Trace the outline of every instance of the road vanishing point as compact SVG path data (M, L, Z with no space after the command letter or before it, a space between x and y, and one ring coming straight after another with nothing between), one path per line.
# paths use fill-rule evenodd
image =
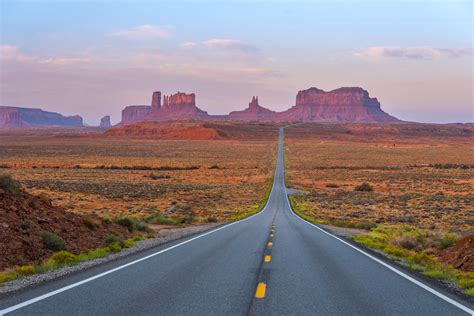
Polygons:
M17 315L185 315L466 315L473 314L471 303L464 302L441 289L425 283L415 275L396 266L298 217L290 207L285 182L283 139L285 130L281 128L276 166L271 193L264 209L251 217L219 227L209 231L172 242L114 261L7 295L0 296L0 314Z

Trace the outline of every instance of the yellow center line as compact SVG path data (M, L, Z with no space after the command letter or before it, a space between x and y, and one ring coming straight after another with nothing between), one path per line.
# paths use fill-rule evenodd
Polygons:
M268 242L268 246L271 247L273 246L273 243L272 242Z
M264 259L265 262L267 263L271 261L271 256L270 255L266 255Z
M265 297L266 289L266 284L262 282L260 282L257 287L255 295L256 298L263 298Z

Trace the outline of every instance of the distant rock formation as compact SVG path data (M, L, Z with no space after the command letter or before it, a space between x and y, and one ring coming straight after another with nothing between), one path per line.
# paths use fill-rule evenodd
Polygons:
M142 105L137 105L127 106L122 112L122 119L120 125L125 125L141 121L163 121L170 120L203 119L203 120L212 119L210 115L198 108L195 103L195 93L188 94L181 92L167 96L163 95L163 105L161 105L161 91L155 91L152 96L152 106Z
M380 104L376 98L370 98L367 91L358 87L345 87L327 92L314 87L306 90L299 91L296 97L296 105L284 112L278 113L278 119L282 120L301 121L325 121L348 122L397 122L399 120L381 110Z
M103 117L100 122L100 127L103 128L109 128L113 125L111 125L110 117L111 116L107 115Z
M151 111L151 106L143 105L132 105L125 107L122 111L122 117L121 124L125 125L130 124L136 122L143 121Z
M291 121L306 122L323 121L346 122L399 122L398 119L382 111L380 104L376 98L371 98L366 90L358 87L345 87L327 92L314 87L306 90L299 91L296 97L295 105L286 111L276 112L260 106L257 97L253 97L247 109L240 111L234 111L227 115L210 115L197 107L194 93L188 94L181 92L167 96L163 95L163 105L161 105L161 91L154 91L151 106L145 105L139 105L127 106L122 112L122 120L120 125L125 125L142 121L191 120L231 120L254 121Z
M159 91L154 91L152 97L151 108L157 110L161 108L161 92Z
M258 96L256 97L254 96L249 104L248 108L244 110L240 111L234 111L230 113L228 118L231 120L254 121L266 121L275 120L277 112L270 110L260 106L258 102Z
M83 118L77 115L73 116L64 116L58 113L44 111L40 109L32 108L25 108L9 106L0 106L0 128L16 128L39 127L83 127Z

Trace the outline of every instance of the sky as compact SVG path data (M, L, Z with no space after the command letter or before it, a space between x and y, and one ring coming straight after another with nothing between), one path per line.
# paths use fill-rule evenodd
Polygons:
M150 104L153 90L169 95L178 91L196 93L197 106L211 114L222 114L246 108L253 95L258 95L260 105L276 110L284 110L294 105L297 92L315 86L327 91L344 86L362 87L379 100L383 110L404 120L424 122L473 122L473 1L216 1L64 0L60 1L30 0L0 0L0 105L35 107L68 115L79 114L91 125L97 125L102 116L111 115L113 123L119 122L122 108L134 104Z

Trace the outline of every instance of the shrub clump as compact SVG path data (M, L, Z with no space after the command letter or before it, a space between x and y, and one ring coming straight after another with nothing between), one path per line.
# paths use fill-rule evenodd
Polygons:
M120 217L114 219L114 222L125 227L131 232L135 231L135 230L147 232L149 231L149 227L145 224L143 222L139 222L138 220L130 218L131 217Z
M21 193L21 189L19 183L13 179L10 175L2 174L0 174L0 188L1 188L7 192L16 196L19 196Z
M18 267L15 269L16 273L22 276L24 276L31 275L35 273L35 270L33 266L31 265L26 265L24 266Z
M122 243L122 239L118 236L113 234L109 234L104 240L104 245L107 246L108 246L114 243Z
M361 184L356 186L354 190L356 191L363 192L373 192L374 190L373 186L366 182L365 182Z
M124 243L122 244L123 248L130 248L134 246L135 244L134 240L132 239L128 239L122 242Z
M91 230L96 230L98 226L94 221L89 218L84 218L83 221L84 225Z
M119 252L122 250L122 246L121 243L117 242L113 243L107 246L107 247L109 250L109 251L114 253Z
M71 265L77 263L79 260L77 256L69 252L65 251L61 251L53 254L50 258L52 260L59 266L66 265Z
M42 231L37 234L41 237L46 248L53 251L60 251L68 249L66 247L63 239L57 235L53 233L45 231Z
M209 216L206 220L206 222L210 223L214 223L218 221L217 220L214 216Z

